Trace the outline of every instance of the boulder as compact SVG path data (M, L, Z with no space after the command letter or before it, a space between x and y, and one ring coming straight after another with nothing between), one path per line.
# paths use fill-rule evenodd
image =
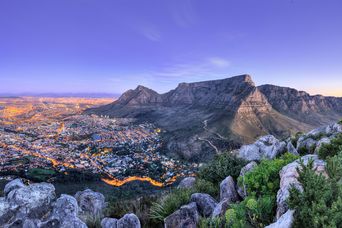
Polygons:
M123 217L117 221L117 228L140 228L141 226L139 219L136 215L131 213L132 214L127 214Z
M196 179L195 177L187 177L185 178L179 183L178 188L183 189L187 189L191 188L195 185Z
M10 203L11 207L18 207L17 216L32 218L40 218L47 214L47 213L51 211L52 207L52 203L56 198L54 185L45 183L39 183L33 184L20 188L15 189L9 192L6 198L6 200Z
M316 147L317 141L312 138L305 136L301 136L303 137L300 137L297 143L297 151L302 152L303 152L304 149L307 153L312 153L314 152Z
M199 221L200 216L197 209L196 202L195 204L194 202L187 205L182 206L180 209L175 212L164 219L165 228L196 228Z
M245 175L250 172L256 167L257 167L257 163L253 161L249 163L241 169L240 174L238 179L242 179L242 182ZM246 191L247 193L247 189L245 189L245 187L243 183L242 184L241 182L241 186L237 185L237 193L241 196L239 197L245 198L247 196Z
M212 216L213 218L217 217L221 217L224 216L225 213L229 207L229 205L232 203L227 199L223 199L222 201L217 204L213 211Z
M119 220L112 218L105 218L103 219L102 219L101 223L101 227L104 228L117 228L117 221Z
M211 215L217 204L217 203L214 198L207 194L201 193L195 193L191 195L191 202L195 202L197 206L198 210L204 217L208 217L211 216Z
M318 153L323 144L330 144L331 140L330 138L326 137L325 137L321 139L317 142L315 150L315 154L319 154Z
M106 206L105 199L104 195L100 193L92 191L93 190L87 189L86 190L77 192L75 195L75 197L78 203L80 210L79 209L79 214L80 218L85 222L88 217L95 218L102 218L103 216L103 212Z
M9 192L15 189L21 188L25 187L25 186L22 181L22 180L18 178L18 179L13 180L6 184L4 188L4 194L7 196Z
M238 193L237 193L236 189L236 185L232 177L230 176L229 176L223 180L220 184L220 200L226 199L231 203L237 202L239 199Z
M276 222L269 225L264 228L291 228L294 220L294 210L289 210L279 218Z
M341 133L342 133L342 124L336 123L329 125L325 128L325 132L327 136L335 135Z
M297 150L294 146L290 140L287 144L287 152L288 152L294 155L299 156L299 154Z
M9 202L4 198L6 197L1 197L0 200L0 224L4 224L12 218L15 214L14 208L11 208L11 206Z
M297 188L298 190L302 191L302 187L297 178L298 178L299 174L298 175L297 169L300 165L299 163L299 159L287 165L282 168L279 174L280 176L280 188L277 194L277 211L276 218L279 219L288 209L287 200L289 196L289 190L293 187ZM323 175L327 175L325 169L325 165L326 165L324 161L319 159L317 155L306 155L300 159L304 162L305 166L311 158L314 162L313 166L317 173L322 173Z
M78 207L77 200L73 197L69 195L62 194L61 197L58 198L55 204L52 212L54 216L61 218L68 216L72 216L76 217L78 214L79 207L78 209Z
M272 159L286 151L286 143L282 142L277 139L272 135L267 135L258 139L254 144L246 145L242 146L239 151L238 153L238 157L242 158L249 161L259 161L263 159Z

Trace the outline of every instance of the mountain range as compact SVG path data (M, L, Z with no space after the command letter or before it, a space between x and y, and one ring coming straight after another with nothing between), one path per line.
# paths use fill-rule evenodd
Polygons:
M87 114L107 115L111 117L126 118L133 118L137 123L149 121L164 130L165 149L169 154L177 156L187 160L202 161L209 158L227 148L232 149L236 148L242 144L251 142L263 135L272 134L280 138L286 137L300 131L307 131L319 126L338 121L342 116L342 98L332 97L327 97L319 95L312 96L305 92L290 88L271 85L256 86L250 75L242 75L224 79L191 83L181 83L174 89L166 93L162 94L140 85L136 89L127 91L111 104L92 109L86 110Z

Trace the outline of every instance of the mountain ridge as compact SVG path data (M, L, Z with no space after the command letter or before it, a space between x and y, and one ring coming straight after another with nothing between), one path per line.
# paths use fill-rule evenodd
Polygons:
M166 93L160 94L153 90L143 86L139 86L135 89L126 92L116 101L108 105L85 111L89 114L107 115L111 117L122 117L133 118L138 122L152 122L166 131L165 135L166 149L170 153L188 160L204 160L227 147L233 149L244 143L248 143L265 134L273 134L279 137L285 137L298 131L308 131L320 125L334 122L342 117L342 98L318 96L312 96L305 92L289 88L270 85L256 86L250 75L245 74L224 79L189 83L181 83L174 89Z

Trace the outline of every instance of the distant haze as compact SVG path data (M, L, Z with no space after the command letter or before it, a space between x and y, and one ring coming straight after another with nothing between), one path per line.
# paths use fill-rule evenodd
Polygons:
M260 1L252 0L144 0L119 1L107 0L61 0L55 1L37 0L33 1L12 0L0 2L0 93L11 94L31 93L36 94L99 94L117 94L141 84L160 92L165 92L175 87L179 83L217 79L250 73L257 85L270 84L291 87L314 94L342 96L342 25L342 0L264 0Z

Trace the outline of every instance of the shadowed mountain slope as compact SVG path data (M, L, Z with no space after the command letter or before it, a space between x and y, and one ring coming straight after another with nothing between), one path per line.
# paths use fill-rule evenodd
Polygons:
M308 94L291 89L268 85L256 87L249 75L241 75L226 79L191 83L180 83L174 90L161 94L140 85L136 89L127 91L116 101L111 104L97 108L87 110L86 113L90 114L107 115L111 117L119 117L134 118L138 122L150 121L165 131L164 135L168 152L188 160L204 160L227 148L234 148L243 143L253 142L257 137L267 134L273 134L279 137L284 137L298 131L306 131L325 123L337 121L342 115L342 99L338 98L318 96L309 96ZM308 120L306 117L309 112L311 116Z

